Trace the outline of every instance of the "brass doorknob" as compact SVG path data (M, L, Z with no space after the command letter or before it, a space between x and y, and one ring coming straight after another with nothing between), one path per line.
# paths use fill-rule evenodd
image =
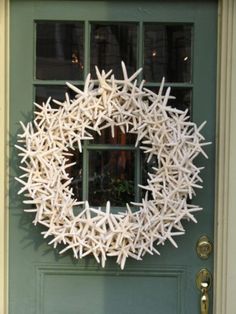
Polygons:
M202 268L198 273L196 277L196 284L198 288L201 292L200 305L200 313L203 314L208 314L209 312L209 298L208 291L212 284L212 276L210 272L205 268Z
M206 235L202 236L201 236L198 241L196 246L196 250L198 255L201 259L208 259L213 250L213 245L212 243Z

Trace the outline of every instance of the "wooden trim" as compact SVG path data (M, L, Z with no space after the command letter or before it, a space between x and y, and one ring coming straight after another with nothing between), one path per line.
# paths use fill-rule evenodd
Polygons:
M218 141L217 164L217 170L216 203L217 211L215 221L215 274L214 297L214 314L229 314L234 313L236 306L236 299L234 296L234 285L236 281L236 247L235 242L236 230L235 232L236 212L234 206L236 203L236 162L236 140L234 140L234 134L236 134L236 104L236 81L236 60L232 57L236 55L236 3L234 6L234 0L221 0L219 4L219 19L218 70L218 100L217 137ZM7 176L6 163L8 149L6 145L8 138L8 82L8 68L9 60L8 55L9 29L8 25L9 17L9 0L0 0L0 84L0 178L1 182L0 187L0 313L7 313L7 293L8 289L7 280L8 231L7 206L7 184L6 180Z
M8 247L8 233L7 204L7 163L6 165L7 157L7 153L8 149L6 148L8 124L8 43L9 43L8 39L9 29L8 25L9 17L8 12L9 14L9 0L0 0L0 70L0 142L0 210L0 313L7 313L7 293L8 289L7 276L8 262L7 264Z
M218 64L218 79L217 136L218 141L217 160L217 175L216 200L217 210L215 220L215 270L214 301L214 313L219 314L231 314L235 312L236 305L235 290L234 286L236 279L236 248L235 241L236 231L235 227L236 217L236 212L235 208L236 202L236 141L235 139L236 129L236 62L235 58L236 52L236 4L234 0L222 0L219 4L219 25Z

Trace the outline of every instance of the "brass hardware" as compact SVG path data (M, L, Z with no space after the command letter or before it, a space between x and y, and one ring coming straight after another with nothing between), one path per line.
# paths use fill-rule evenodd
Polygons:
M208 291L211 286L212 282L212 276L210 272L206 269L201 269L198 273L196 277L196 282L197 288L201 291L200 306L200 313L203 314L208 314L209 312L209 298Z
M204 235L205 236L201 236L197 243L196 249L198 256L202 259L208 259L213 250L213 246L208 237Z

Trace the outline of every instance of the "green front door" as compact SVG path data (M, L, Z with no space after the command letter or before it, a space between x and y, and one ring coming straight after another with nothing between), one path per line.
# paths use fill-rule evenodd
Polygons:
M131 1L127 2L109 1L23 1L13 0L11 4L10 73L10 185L9 198L10 206L9 251L9 314L181 314L200 314L200 294L195 285L195 274L202 268L207 268L213 273L213 259L211 255L207 260L200 259L196 253L196 244L201 235L207 235L213 242L214 200L215 136L216 52L217 3L213 1ZM157 92L162 76L166 77L166 86L172 86L172 95L177 96L170 105L183 109L188 108L193 121L199 124L206 120L207 124L203 131L206 139L213 144L205 149L210 159L199 158L198 163L206 168L202 171L203 189L199 190L192 203L203 207L203 211L196 214L198 224L185 222L186 234L177 238L178 250L169 243L160 248L160 256L145 255L142 261L128 260L124 270L120 270L114 259L110 257L104 269L90 256L78 261L73 259L71 251L59 256L59 248L53 249L41 235L43 227L32 225L33 215L24 212L23 197L16 194L20 186L13 178L20 175L18 152L14 147L20 130L19 121L27 122L33 119L34 101L40 103L50 96L60 100L64 98L66 80L82 87L86 76L90 71L94 76L94 65L107 70L112 69L119 77L121 60L125 61L130 74L140 67L144 69L140 79L145 78L147 87ZM75 179L73 188L78 198L87 199L95 206L104 205L106 200L110 199L114 211L123 207L125 203L133 200L138 201L142 196L137 184L144 182L148 164L139 150L134 148L132 137L123 136L116 130L115 139L106 131L92 143L84 143L83 154L75 153L74 158L78 164L71 171ZM212 299L210 291L210 310L212 314ZM119 160L126 166L120 167Z

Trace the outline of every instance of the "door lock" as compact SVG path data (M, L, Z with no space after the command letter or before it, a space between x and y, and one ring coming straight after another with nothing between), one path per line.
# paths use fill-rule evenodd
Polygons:
M209 296L208 291L212 284L212 276L208 269L204 268L199 271L196 277L196 282L197 288L201 291L200 306L200 313L203 314L208 314L209 312Z
M204 235L205 236L201 236L198 241L196 246L196 250L198 255L201 259L208 259L213 250L213 245L210 241L208 237Z

